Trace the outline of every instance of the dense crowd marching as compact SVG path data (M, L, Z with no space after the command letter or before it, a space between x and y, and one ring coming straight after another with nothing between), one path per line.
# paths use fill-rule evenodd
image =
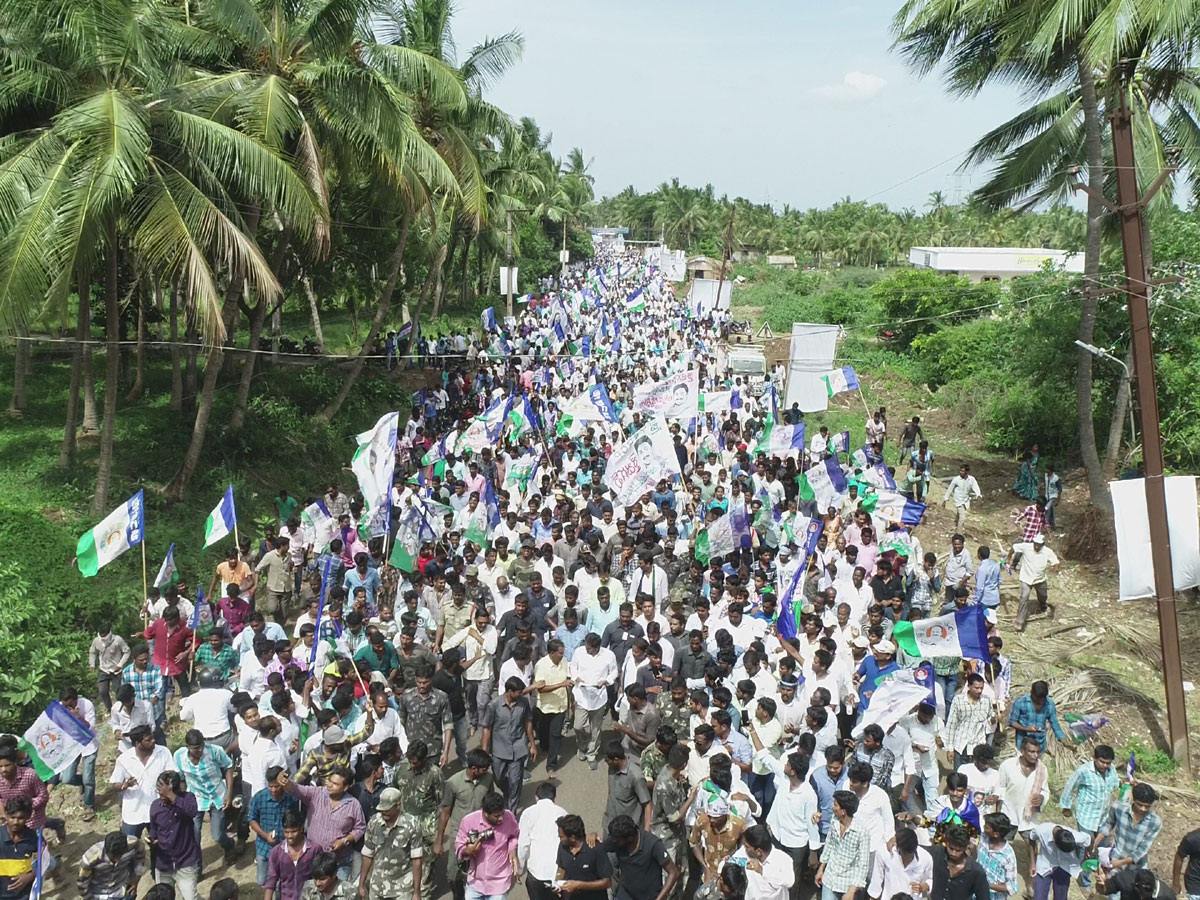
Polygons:
M532 900L796 899L820 892L824 900L1006 900L1026 886L1037 900L1064 900L1071 882L1126 900L1170 900L1183 891L1200 898L1200 830L1185 836L1168 881L1146 866L1161 825L1154 789L1124 775L1111 747L1097 742L1052 805L1044 754L1067 735L1044 681L1016 697L999 623L1002 570L1021 585L1015 629L1048 607L1053 507L1023 467L1018 539L1002 564L983 548L877 515L873 469L881 462L909 500L934 502L934 455L916 417L893 429L883 408L867 417L861 457L820 429L804 445L776 453L769 430L804 421L798 408L779 410L775 378L755 387L724 370L722 315L692 310L638 257L603 254L512 320L439 343L440 380L419 393L396 441L395 484L383 534L362 527L363 499L332 484L322 498L275 497L279 526L230 547L203 596L181 583L150 591L145 632L134 645L102 628L89 650L98 706L70 689L59 700L92 730L103 721L118 740L116 764L102 775L116 791L120 825L84 852L72 895L91 900L134 897L146 871L156 883L144 897L196 900L205 868L203 819L229 866L252 840L257 880L268 900L419 900L445 888L468 900L506 897L521 880ZM616 501L607 461L647 423L632 389L693 370L706 397L728 394L719 411L669 421L675 458L652 488L627 505ZM30 897L37 833L62 834L64 822L46 818L47 790L11 738L0 742L0 900ZM895 624L977 607L986 615L988 659L917 658L897 645ZM800 474L832 457L849 487L822 507ZM966 465L943 484L960 533L980 489ZM564 779L607 797L602 818L584 818L557 803ZM81 786L85 823L96 817L96 742L63 780ZM871 701L931 671L927 697L880 714ZM740 517L735 548L722 556L706 553L722 516ZM574 401L600 384L612 402L589 420ZM302 511L317 500L335 526L318 541ZM209 898L238 897L237 882L223 877L210 886ZM185 731L179 750L166 749L168 728ZM508 397L498 429L485 420Z

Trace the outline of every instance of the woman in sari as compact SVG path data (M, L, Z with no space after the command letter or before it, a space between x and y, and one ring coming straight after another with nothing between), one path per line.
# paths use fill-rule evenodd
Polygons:
M1037 469L1038 465L1038 445L1034 444L1025 454L1016 479L1013 486L1013 492L1020 497L1031 502L1037 499L1039 495L1039 482Z

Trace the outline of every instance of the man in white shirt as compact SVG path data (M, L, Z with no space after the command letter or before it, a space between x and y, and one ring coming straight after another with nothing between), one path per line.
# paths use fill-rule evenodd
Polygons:
M932 884L932 859L928 851L919 846L917 833L908 827L896 832L895 847L887 852L876 853L867 892L871 900L888 900L898 893L928 895Z
M1029 600L1031 592L1036 594L1042 610L1052 606L1048 601L1048 571L1052 568L1057 568L1060 562L1054 551L1045 546L1045 536L1039 533L1029 542L1014 543L1009 553L1005 564L1011 569L1015 555L1020 555L1019 571L1020 599L1016 624L1016 631L1024 631L1030 611Z
M784 761L771 756L769 760L776 774L776 796L767 816L766 823L772 835L791 860L795 881L799 882L804 874L809 853L817 851L822 844L818 826L813 820L814 815L819 816L819 803L814 789L807 781L808 759L802 752L792 752Z
M158 775L167 770L174 768L172 755L166 747L156 743L150 726L142 725L133 728L126 736L133 746L118 756L109 782L117 787L121 795L121 829L132 837L137 837L149 827L151 805L158 796L156 785Z
M600 634L588 633L581 653L578 649L574 654L569 669L573 686L572 693L576 707L575 720L580 760L588 760L592 770L598 769L599 763L598 752L605 711L609 702L610 690L615 690L619 675L616 658L612 651L601 646L602 642Z
M915 771L921 787L920 799L915 791L910 791L907 806L908 812L915 816L923 815L931 806L938 794L939 770L936 755L937 747L942 743L944 726L933 704L921 703L915 712L902 718L899 724L908 733L914 754Z
M767 825L752 825L742 834L742 847L733 857L744 856L759 863L761 872L746 869L747 881L746 900L787 900L790 890L796 879L793 860L786 852L774 846Z
M486 609L477 608L473 627L464 628L443 643L443 652L456 647L462 648L464 676L467 683L467 693L470 728L477 728L482 711L486 709L491 700L495 684L493 673L493 658L496 653L499 635L497 630L490 622L491 617Z
M636 598L642 593L652 596L660 609L665 607L666 599L670 585L666 570L654 563L652 554L648 551L642 551L639 555L638 567L630 579L629 596Z
M895 844L895 820L891 807L891 800L886 791L872 783L874 772L870 763L859 761L848 766L848 788L859 798L859 808L853 819L871 836L871 853L875 856L892 849Z
M959 468L959 474L952 478L947 487L942 504L944 509L948 500L954 499L956 511L956 518L955 531L961 531L967 518L972 497L982 500L982 493L976 479L970 473L970 466L964 463Z
M526 885L530 896L551 896L552 885L557 873L557 856L560 845L558 834L557 820L568 813L555 803L556 788L553 782L546 782L537 787L535 803L523 811L519 819L519 838L517 850L517 857L520 873L529 876Z
M200 689L184 699L181 704L180 717L182 721L193 721L208 743L215 744L227 750L236 736L230 721L235 712L232 706L232 693L222 685L219 677L214 671L202 669L199 676Z

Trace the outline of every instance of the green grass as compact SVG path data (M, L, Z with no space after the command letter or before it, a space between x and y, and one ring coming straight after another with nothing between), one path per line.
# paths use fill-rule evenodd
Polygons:
M300 497L319 495L331 475L350 462L354 435L375 420L383 408L404 406L399 386L365 373L339 417L326 427L312 417L340 386L343 372L324 367L265 369L257 373L246 427L236 434L223 428L232 410L240 370L222 372L204 455L185 502L169 503L161 492L177 471L191 437L191 422L169 408L170 371L166 361L151 357L146 371L147 389L142 399L129 403L119 399L109 511L141 487L146 493L146 563L151 581L171 543L183 579L206 587L225 547L203 548L204 521L227 484L233 483L243 535L261 535L262 525L274 519L273 498L281 487ZM86 651L95 625L106 621L127 637L140 625L143 560L137 547L86 580L72 564L78 537L99 520L89 514L98 458L98 440L82 441L75 463L65 471L57 466L69 374L68 360L38 355L28 387L28 407L20 421L4 421L0 436L0 729L29 722L34 708L65 685L87 686ZM0 359L0 404L7 406L12 378L12 357ZM103 360L96 356L97 403L103 405ZM338 477L348 489L354 480L344 471Z

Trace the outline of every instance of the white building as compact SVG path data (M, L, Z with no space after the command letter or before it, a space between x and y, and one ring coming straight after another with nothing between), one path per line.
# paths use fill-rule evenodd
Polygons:
M912 247L910 251L910 263L916 268L924 268L944 273L965 276L972 282L1007 280L1038 272L1049 260L1055 269L1073 273L1083 273L1083 253L1052 249L964 247Z

